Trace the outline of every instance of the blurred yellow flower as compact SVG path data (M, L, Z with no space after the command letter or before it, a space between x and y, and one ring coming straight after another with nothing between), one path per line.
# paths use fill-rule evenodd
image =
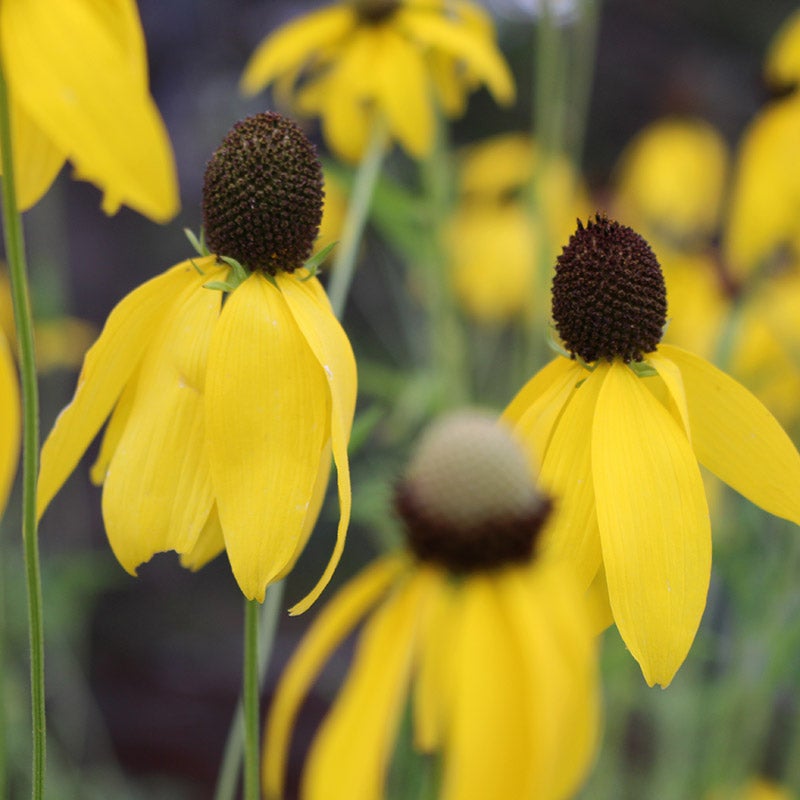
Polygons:
M463 112L465 94L484 82L497 101L510 104L514 96L513 78L495 43L491 21L477 6L465 0L352 0L331 5L290 22L267 37L253 54L242 77L242 89L250 95L275 82L276 96L301 116L320 117L325 140L335 155L352 162L360 159L378 117L386 121L390 133L413 158L423 158L433 147L435 126L434 100L450 117Z
M646 242L630 229L602 218L578 229L559 258L553 288L553 319L570 357L558 357L534 376L503 413L532 452L544 453L540 480L563 503L560 524L550 529L542 544L547 553L573 561L586 588L598 579L606 581L611 610L623 640L640 665L647 683L668 685L689 651L705 606L711 567L711 540L708 508L698 462L764 510L800 524L800 454L770 412L741 385L701 358L675 346L660 343L666 312L666 293L658 262Z
M0 5L0 56L11 99L11 119L18 202L22 211L33 206L48 189L66 160L72 161L77 178L96 184L103 193L103 211L114 214L122 203L161 223L176 215L179 205L174 159L166 130L149 92L145 44L134 0L70 0L4 0Z
M61 414L43 446L38 491L38 509L40 516L104 423L109 420L91 477L103 486L103 515L111 547L123 567L132 574L157 551L176 550L183 565L196 570L225 548L237 583L247 598L263 600L267 585L287 574L302 551L316 521L329 478L332 452L338 475L340 518L335 551L318 585L292 610L298 613L309 606L325 586L341 554L350 511L350 489L347 446L355 406L356 372L349 340L333 314L321 284L302 265L315 239L321 213L321 168L311 145L295 125L275 114L262 114L235 125L206 168L204 215L209 248L238 260L224 263L212 254L180 263L134 290L113 309L97 342L87 353L73 400ZM254 193L242 192L242 174L255 181ZM296 196L286 187L299 187Z
M1 328L0 331L0 518L2 518L16 471L18 462L21 430L20 425L20 402L17 372L8 342Z
M737 789L728 788L722 789L716 789L708 793L705 800L793 800L796 796L785 788L763 778L755 778L744 786Z
M494 137L466 149L459 164L459 200L445 234L451 265L451 277L455 294L465 312L481 323L494 324L531 314L542 299L536 286L537 264L545 260L548 274L562 241L572 229L576 216L588 212L588 200L578 178L565 160L557 160L546 164L539 178L544 184L539 196L545 200L533 213L530 209L531 184L538 159L535 144L523 134L507 134Z
M274 698L264 741L264 791L269 800L282 798L289 740L298 708L323 665L352 630L366 617L349 674L312 744L302 778L302 800L327 800L334 785L338 796L359 800L384 796L387 771L408 697L411 704L414 749L421 754L441 754L441 784L436 796L446 800L484 800L488 798L531 798L555 800L572 796L585 775L596 747L599 705L595 647L586 608L569 566L530 557L540 527L546 523L551 506L535 489L530 467L517 441L494 419L462 411L437 423L426 433L398 490L397 505L407 527L408 552L382 558L348 583L320 613L287 667Z

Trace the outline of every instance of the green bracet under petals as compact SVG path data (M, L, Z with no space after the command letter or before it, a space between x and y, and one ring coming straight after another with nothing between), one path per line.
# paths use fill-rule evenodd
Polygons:
M556 424L541 467L540 482L557 504L557 510L545 525L541 544L543 552L555 558L566 558L576 567L583 589L590 585L601 563L601 550L595 504L595 495L592 478L592 463L591 440L597 398L609 366L604 362L598 366L572 394Z
M314 602L329 581L342 553L351 510L351 485L347 450L355 409L357 389L357 377L355 360L347 335L333 314L328 298L317 279L307 278L301 271L292 275L278 274L275 280L290 311L323 373L328 385L331 403L330 433L333 456L336 467L340 512L335 549L323 575L310 593L289 611L293 614L302 613Z
M215 502L208 515L206 522L199 534L193 547L180 555L180 562L182 566L193 571L199 570L223 551L225 546L223 533Z
M661 345L662 352L679 367L684 383L692 432L692 442L698 460L719 478L752 502L772 514L800 524L800 455L791 440L771 413L753 394L732 378L700 357L672 345Z
M302 701L319 672L334 650L379 600L408 564L403 557L389 556L376 561L343 587L319 613L284 671L268 717L264 740L263 787L267 800L278 800L284 796L283 788L291 733L295 717Z
M349 800L381 800L385 794L385 779L400 719L403 712L412 665L415 638L419 619L419 608L431 583L431 573L418 572L396 589L371 616L360 635L355 656L346 680L312 744L302 782L302 796L307 800L328 800L331 796L331 776L336 775L336 794Z
M330 433L329 390L323 370L298 327L280 290L260 273L254 273L227 298L212 336L208 360L206 391L206 434L217 506L233 573L245 597L263 602L267 585L274 581L297 550L318 472L321 453Z
M453 614L453 650L450 661L452 668L451 675L452 711L447 721L444 749L446 755L440 797L444 800L484 800L488 797L509 798L521 797L519 776L528 774L533 746L527 680L521 646L491 575L477 573L462 582L458 604Z
M646 360L655 368L668 391L669 395L677 410L683 427L688 439L691 441L691 426L685 389L680 371L676 364L668 358L662 356L657 353L649 353Z
M17 468L19 454L21 431L20 402L18 379L15 364L5 335L0 330L0 518L2 517Z
M683 429L622 362L611 363L598 397L592 440L592 463L597 512L611 607L621 636L640 665L647 683L667 686L689 651L705 607L711 568L711 533L704 489L696 459ZM691 399L691 385L686 392Z
M211 334L220 312L221 295L201 288L199 279L185 289L156 333L142 363L136 384L136 392L121 436L109 463L102 496L103 517L110 545L121 565L132 574L156 553L171 550L181 553L192 551L208 518L214 499L209 462L204 434L204 401L206 368ZM219 266L209 271L220 273Z
M0 49L12 95L59 151L72 160L78 176L97 185L104 193L103 210L112 214L122 202L156 221L165 222L178 211L177 181L171 148L163 122L149 93L143 38L134 0L55 3L45 0L4 0L0 8Z
M516 398L502 416L504 420L511 422L516 434L525 445L532 464L539 465L546 456L552 436L558 421L578 384L590 374L573 362L566 359L557 359L551 364L558 364L559 368L549 385L541 387L541 391L527 393L532 402L525 410L519 407ZM531 386L545 371L549 371L549 365L536 375L522 391ZM516 422L509 413L518 410L522 413Z
M61 413L43 445L38 483L37 513L40 517L53 497L73 470L115 405L125 385L138 366L155 332L185 286L199 285L198 276L192 264L186 260L132 291L112 310L98 339L86 354L74 397L71 402ZM214 262L214 257L202 261L210 267Z

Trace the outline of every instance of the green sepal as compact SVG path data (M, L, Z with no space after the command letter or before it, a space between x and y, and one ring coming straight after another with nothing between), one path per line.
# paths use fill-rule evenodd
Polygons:
M628 366L639 378L652 377L658 375L657 370L651 365L644 361L638 361L636 362L629 362Z
M205 235L204 230L201 226L199 239L189 228L184 228L183 231L193 248L199 256L204 257L210 255L205 242Z
M239 262L232 258L224 256L219 256L219 259L231 268L226 281L214 281L204 284L204 288L221 291L229 293L234 291L241 283L249 277L250 273Z
M309 274L300 280L304 282L317 275L321 264L323 263L332 250L338 243L337 241L331 243L307 260L303 265L304 268L308 270Z

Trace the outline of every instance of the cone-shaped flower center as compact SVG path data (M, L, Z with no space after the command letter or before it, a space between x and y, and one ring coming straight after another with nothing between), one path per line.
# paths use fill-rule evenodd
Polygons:
M214 254L233 258L251 270L260 269L273 274L279 271L292 272L310 256L322 216L323 178L321 165L313 145L293 122L273 112L265 112L236 123L213 155L206 168L203 194L203 214L207 245Z
M573 234L557 260L552 292L552 314L558 333L567 349L588 363L602 358L611 361L618 358L626 362L641 360L645 354L655 350L662 337L667 309L665 284L659 263L647 242L633 230L598 214L595 221L589 221L585 228L579 220L577 231Z
M529 464L521 447L506 428L490 415L469 411L450 415L432 426L423 436L397 489L396 507L405 524L410 548L420 559L442 564L455 573L489 569L511 562L528 560L532 554L537 535L550 509L550 502L537 491Z
M401 4L399 0L353 0L353 5L358 16L362 23L367 24L377 24L383 22L394 14L399 8Z

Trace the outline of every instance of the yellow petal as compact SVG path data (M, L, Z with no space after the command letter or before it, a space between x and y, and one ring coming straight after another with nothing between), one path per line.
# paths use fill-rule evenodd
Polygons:
M123 202L160 223L171 218L178 210L177 183L172 152L166 130L148 89L144 43L134 0L109 0L105 3L89 2L52 3L47 0L8 0L0 5L0 44L11 94L58 150L72 161L79 176L96 184L104 193L103 209L111 213Z
M515 425L539 397L563 375L574 372L576 364L568 359L561 357L557 357L551 361L531 378L517 394L503 412L502 417L510 424Z
M264 740L263 789L268 800L277 800L283 797L283 784L291 731L298 708L313 681L332 652L389 587L407 566L403 558L391 556L376 561L342 588L319 613L284 671L277 688L267 720Z
M427 13L401 8L396 15L396 26L424 47L444 52L465 65L468 70L486 84L496 101L503 104L509 104L514 101L515 91L511 73L502 55L488 32L481 33L460 21L451 19L440 12Z
M668 685L687 655L704 610L710 576L711 554L710 526L703 485L697 462L684 431L627 366L617 361L610 366L598 398L592 441L592 463L598 518L611 607L622 638L641 667L648 684Z
M606 363L598 366L574 392L567 403L551 437L541 469L540 480L555 502L555 509L542 534L542 551L556 559L568 559L576 569L583 587L587 589L601 564L601 552L592 475L591 439L597 398L608 371Z
M404 707L415 647L420 605L430 585L432 574L426 571L418 573L386 599L367 622L359 639L357 650L346 681L314 740L303 777L302 796L308 800L330 800L332 784L341 796L353 800L381 800L384 796L384 784L398 724Z
M171 305L186 285L197 282L199 276L190 262L183 262L133 290L112 310L98 340L86 354L73 401L60 414L42 449L36 513L40 516L73 469L116 403L125 385L137 367L156 329ZM214 257L195 262L202 268L213 263Z
M294 319L282 293L262 273L254 273L227 298L212 337L208 360L206 411L206 427L213 482L229 560L236 580L246 597L262 602L266 588L296 553L317 478L322 450L331 433L330 393L323 370ZM334 457L339 454L334 442Z
M53 183L65 161L65 153L55 147L51 140L30 117L21 103L12 100L11 108L12 146L14 158L15 182L18 207L23 211L28 210L40 199Z
M765 66L765 72L768 81L779 88L788 87L800 81L800 11L796 11L785 20L769 45Z
M699 461L718 477L752 502L773 514L800 524L800 456L791 440L765 406L739 383L703 359L674 346L660 345L661 352L679 367L684 383L692 432L692 442Z
M477 574L464 581L460 591L458 612L453 619L453 647L449 690L452 698L452 706L446 734L444 770L440 797L444 800L484 800L489 797L512 798L529 796L524 791L531 766L532 734L530 716L530 693L522 648L491 575Z
M676 364L669 359L656 353L652 353L647 356L647 361L655 368L668 391L671 400L678 412L679 419L689 440L691 441L691 427L685 389L680 371Z
M325 292L315 278L304 279L291 275L278 275L276 280L291 313L323 373L329 388L331 404L330 436L333 455L337 471L337 482L340 510L336 546L323 575L306 598L291 609L290 613L299 614L310 606L328 583L342 553L351 510L351 488L347 450L355 408L357 389L357 377L355 360L347 335L334 315Z
M198 570L222 552L225 546L223 532L215 505L213 505L208 516L205 524L199 534L193 547L179 557L182 566L193 571Z
M247 94L255 94L282 73L295 70L307 61L313 61L319 48L344 37L352 28L355 22L352 10L342 6L332 6L301 17L283 26L262 41L249 60L241 80L241 90Z
M184 290L155 336L144 357L136 382L136 394L125 420L125 425L109 464L102 496L103 517L111 547L123 567L132 573L155 553L170 550L184 553L192 550L207 520L214 500L204 426L204 402L206 367L211 334L220 312L221 292L204 288L198 281ZM221 279L226 271L217 268L207 273L205 280Z
M17 468L21 432L19 391L17 374L14 360L4 334L0 330L0 518L2 517Z

